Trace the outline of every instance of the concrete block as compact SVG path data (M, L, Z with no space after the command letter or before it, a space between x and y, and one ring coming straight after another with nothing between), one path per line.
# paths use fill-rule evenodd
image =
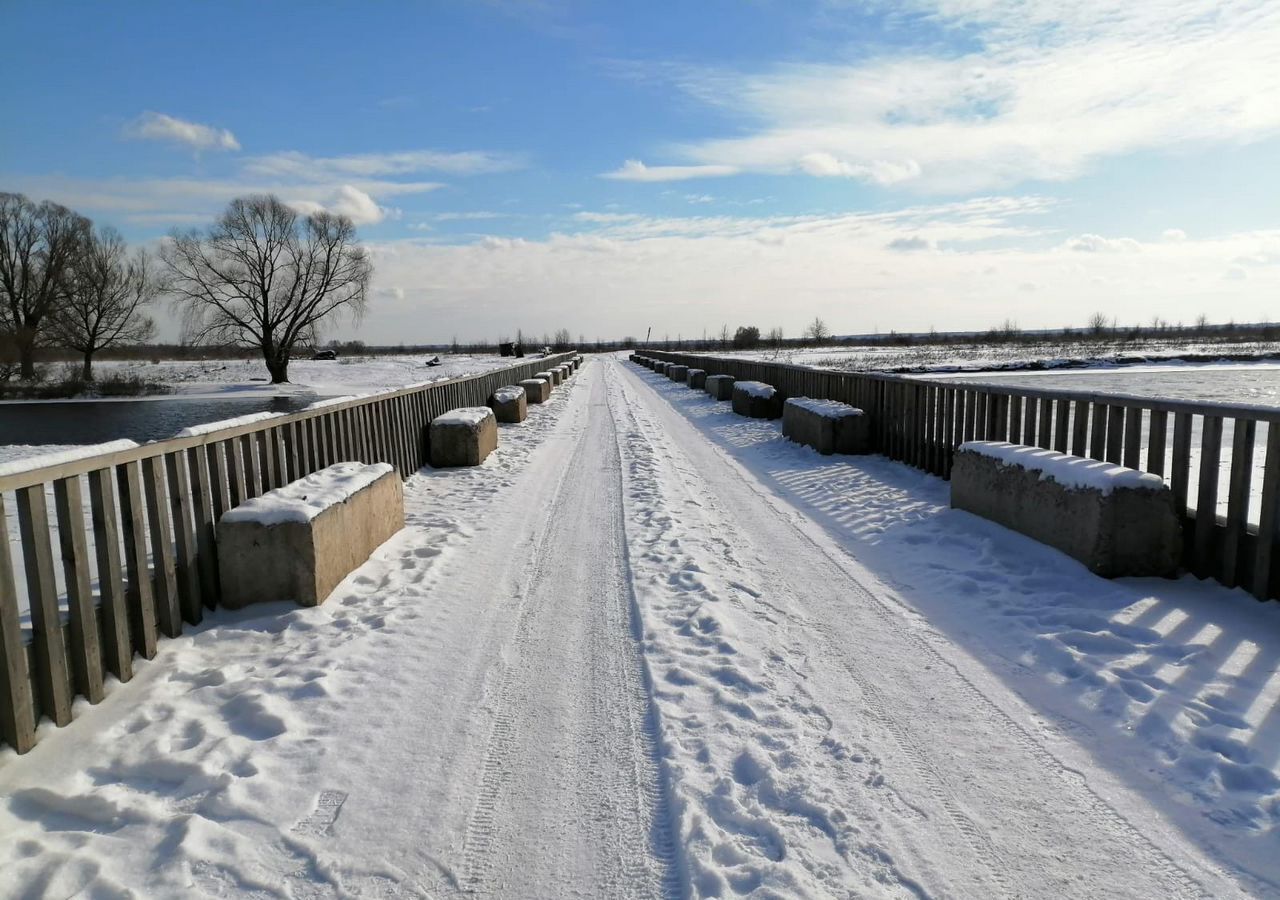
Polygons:
M550 388L554 389L555 385L559 383L555 378L551 371L541 371L534 374L534 379L542 379L546 381Z
M717 400L732 400L735 380L733 376L725 375L710 375L706 377L704 387L707 393Z
M497 447L498 437L496 418L493 411L487 407L466 407L452 410L435 418L429 425L429 445L431 465L436 468L479 465Z
M665 375L667 368L670 364L659 359L655 364L655 371L661 375Z
M549 399L551 391L551 385L546 379L540 378L522 380L518 385L525 391L527 402L537 404L542 403Z
M237 609L253 603L291 600L303 606L318 606L348 574L365 562L376 548L404 527L403 487L399 476L391 465L341 462L246 502L222 515L216 529L222 606Z
M1112 464L1035 448L1001 442L971 442L962 445L955 454L951 476L951 507L974 513L1062 551L1103 577L1140 576L1176 577L1182 544L1181 527L1170 488L1157 476Z
M523 386L509 385L497 389L490 398L487 405L493 410L496 420L501 423L520 423L527 417L527 397Z
M670 365L667 370L667 376L670 380L685 383L687 377L688 367L683 365Z
M782 401L776 390L771 386L757 381L737 381L732 387L732 408L735 413L747 417L766 419L776 419L782 417Z
M701 369L692 368L688 370L686 377L687 386L692 389L704 390L707 373Z
M862 410L837 401L805 398L789 398L783 406L783 435L793 441L814 448L824 455L835 453L848 454L869 453L869 422Z

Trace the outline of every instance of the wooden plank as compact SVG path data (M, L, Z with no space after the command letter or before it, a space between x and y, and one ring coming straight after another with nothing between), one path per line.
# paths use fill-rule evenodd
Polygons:
M225 451L227 445L224 441L206 445L204 452L209 472L213 518L216 523L226 511L232 508L230 497L230 489L231 477L228 470Z
M89 488L102 620L102 636L103 662L106 669L124 683L132 678L132 648L124 576L120 555L120 532L117 517L112 469L99 469L89 473Z
M195 448L189 455L190 472L196 545L197 568L200 581L200 595L204 606L209 609L216 608L220 592L218 578L216 548L216 520L213 504L213 491L208 463L208 457L203 448Z
M5 495L0 491L0 738L19 754L27 753L35 744L34 698L18 610L15 574L11 557Z
M1039 402L1036 398L1027 398L1024 402L1024 414L1021 443L1032 446L1039 446L1037 436L1037 430Z
M1192 416L1184 413L1175 415L1172 460L1172 470L1170 474L1170 482L1175 504L1176 511L1180 518L1184 516L1188 510L1190 467L1190 448L1192 428Z
M1009 422L1007 434L1007 440L1013 443L1022 444L1023 406L1023 398L1019 397L1007 397Z
M1126 411L1124 407L1116 405L1108 405L1107 413L1106 461L1117 465L1121 464L1123 457L1123 444L1125 432L1125 423Z
M242 451L240 438L232 438L222 443L228 469L228 483L230 508L236 508L251 496L247 485L246 464Z
M167 637L176 637L182 633L182 621L179 609L176 576L176 562L170 527L163 467L158 457L150 457L142 461L143 482L146 501L146 515L148 524L153 565L152 587L159 631Z
M1041 398L1038 402L1038 419L1036 431L1036 446L1046 449L1054 448L1053 435L1054 414L1053 401Z
M174 530L179 607L183 620L190 624L199 624L203 617L203 598L197 558L198 554L195 526L195 512L186 451L180 450L164 454L172 521Z
M1091 410L1089 401L1083 400L1077 400L1073 402L1071 455L1085 458L1088 454L1088 445L1087 441Z
M1244 558L1244 543L1247 537L1248 512L1253 464L1256 423L1248 419L1236 419L1233 423L1232 449L1225 533L1221 550L1220 579L1225 586L1232 587L1249 580L1240 570L1240 563Z
M1090 425L1090 440L1089 457L1098 460L1105 460L1107 448L1107 435L1108 405L1100 403L1094 403L1092 411L1092 417Z
M156 651L156 613L151 584L146 539L143 492L138 463L126 463L116 467L125 554L125 566L128 577L127 603L129 610L130 631L135 651L147 659L154 658Z
M1148 426L1148 447L1146 471L1163 477L1165 470L1165 458L1167 435L1167 413L1160 411L1151 411Z
M66 654L50 540L50 526L43 484L20 489L16 493L21 540L23 549L35 654L36 682L41 708L59 727L71 722L72 676Z
M259 433L258 449L264 492L272 490L282 485L278 461L278 451L274 428L268 428Z
M1141 465L1141 449L1143 417L1142 410L1130 408L1125 412L1123 457L1123 465L1132 469L1139 469Z
M1205 416L1203 421L1193 551L1193 572L1200 578L1212 576L1215 572L1213 547L1214 531L1217 526L1217 516L1216 512L1223 426L1222 416Z
M245 499L261 496L264 492L262 474L262 461L257 439L254 433L250 433L242 436L238 441L243 459L246 493Z
M1274 596L1280 598L1280 591L1274 594L1269 590L1274 575L1280 568L1280 425L1269 424L1264 469L1259 526L1257 534L1251 593L1260 600Z
M1065 454L1070 451L1070 431L1071 401L1062 399L1054 400L1054 420L1052 449Z
M88 545L85 535L84 508L79 475L54 481L55 504L60 550L70 618L70 663L77 692L95 705L104 697L101 643L90 574Z

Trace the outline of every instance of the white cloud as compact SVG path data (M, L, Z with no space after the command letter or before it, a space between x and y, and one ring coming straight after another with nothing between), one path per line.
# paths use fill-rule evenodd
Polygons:
M1080 176L1108 158L1141 151L1165 151L1188 146L1258 141L1280 133L1280 7L1272 0L1152 0L1121 4L1096 0L917 0L915 8L982 45L963 54L947 47L910 45L912 20L903 25L906 50L849 63L785 64L751 72L660 66L654 72L694 97L744 120L734 135L678 143L669 148L676 171L711 166L730 170L849 177L881 185L959 192L985 190L1029 180L1064 180Z
M1142 252L1078 252L1038 231L1046 201L1039 198L991 198L875 214L749 218L712 216L669 219L643 216L580 220L580 230L533 241L490 237L470 244L432 245L418 241L375 242L377 279L383 284L412 285L404 311L372 307L364 331L371 339L396 340L439 313L461 337L489 337L518 328L537 332L562 325L589 337L643 336L647 327L688 338L730 324L780 325L793 335L817 314L840 333L880 330L986 329L1011 317L1025 328L1081 326L1086 312L1105 307L1123 322L1148 322L1154 313L1168 320L1190 322L1207 309L1215 318L1254 321L1274 318L1274 297L1280 294L1280 266L1253 266L1246 280L1223 278L1236 259L1280 252L1280 231L1239 233L1212 239L1136 242ZM933 244L937 252L904 253L889 246L912 236ZM1089 297L1089 309L1081 311L1080 297Z
M308 214L323 210L348 217L356 226L380 223L390 215L395 215L396 211L379 206L370 195L351 185L342 185L322 200L303 198L288 199L289 204L301 212Z
M230 130L218 128L181 119L160 113L147 111L125 126L124 135L132 139L152 140L182 145L197 151L213 150L222 151L237 151L241 149L240 144Z
M933 249L932 242L918 236L911 236L909 237L901 237L893 239L886 244L886 249L911 252L915 251Z
M430 150L413 150L400 152L356 154L330 157L314 157L295 151L284 152L253 158L246 162L245 171L253 175L318 180L341 178L371 178L434 172L463 176L511 171L525 166L518 156L482 151L446 152Z
M1165 240L1174 241L1181 241L1187 239L1187 234L1183 229L1171 228L1162 232L1162 236Z
M734 175L740 171L737 167L724 165L656 166L651 167L638 160L632 159L625 161L621 168L603 174L599 177L616 180L643 182L668 182L710 177L722 177Z
M1064 245L1065 249L1078 252L1100 253L1121 252L1133 252L1141 249L1141 245L1135 240L1128 238L1110 239L1094 234L1084 234L1068 239Z

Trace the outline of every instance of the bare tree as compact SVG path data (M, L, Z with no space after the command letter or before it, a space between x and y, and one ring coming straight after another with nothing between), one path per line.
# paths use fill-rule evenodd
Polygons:
M831 337L831 331L824 321L819 317L815 316L814 320L806 326L804 334L805 338L818 345Z
M1100 336L1104 334L1108 326L1108 318L1106 313L1099 311L1091 315L1087 324L1088 329L1094 336Z
M556 352L562 352L568 350L572 345L572 337L570 331L566 328L560 328L555 333L550 344Z
M722 349L729 347L731 333L728 324L723 324L719 334L719 341Z
M48 201L36 204L22 194L0 193L0 329L11 334L19 360L21 378L29 380L35 377L34 352L48 328L51 316L67 299L72 282L71 269L89 231L89 220L62 206Z
M98 351L114 345L144 341L154 333L154 322L142 311L158 294L158 278L146 250L138 249L130 258L125 240L113 229L105 226L87 237L72 267L71 288L65 300L51 317L50 334L58 343L83 354L83 380L93 381L92 360Z
M290 355L295 345L314 344L324 320L347 313L358 319L365 309L372 265L365 250L358 245L354 226L348 217L321 211L304 217L272 195L256 195L235 199L209 230L175 233L161 252L169 276L166 288L183 307L186 338L194 343L225 342L255 347L261 351L273 383L287 383Z

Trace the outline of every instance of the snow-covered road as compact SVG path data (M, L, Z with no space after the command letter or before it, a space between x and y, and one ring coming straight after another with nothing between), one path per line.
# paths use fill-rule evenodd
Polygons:
M38 748L21 758L0 750L0 896L177 896L649 897L653 896L1116 897L1248 896L1278 890L1276 760L1249 757L1254 741L1215 744L1216 761L1190 753L1222 723L1179 730L1178 714L1202 699L1221 713L1247 693L1248 738L1266 734L1279 684L1215 651L1136 624L1103 626L1129 607L1180 607L1193 624L1208 603L1234 610L1215 627L1224 634L1276 626L1273 606L1231 607L1235 593L1155 582L1104 583L1065 558L943 509L933 480L881 460L830 461L777 439L777 424L734 419L712 401L616 359L596 359L520 426L503 426L500 449L480 468L421 472L406 484L409 524L316 610L273 606L211 616L201 628L166 644L156 660L65 729L43 728ZM1110 695L1122 638L1159 662L1131 701L1161 704L1162 743L1133 737ZM1050 642L1085 632L1094 621L1092 652L1074 655L1075 677ZM1029 559L1035 569L1044 621L1017 605ZM1177 691L1179 665L1218 693ZM1102 696L1076 709L1082 677ZM1275 642L1258 637L1254 657L1274 659ZM1227 799L1194 781L1213 776ZM816 477L841 493L817 496ZM916 599L943 593L940 607Z

